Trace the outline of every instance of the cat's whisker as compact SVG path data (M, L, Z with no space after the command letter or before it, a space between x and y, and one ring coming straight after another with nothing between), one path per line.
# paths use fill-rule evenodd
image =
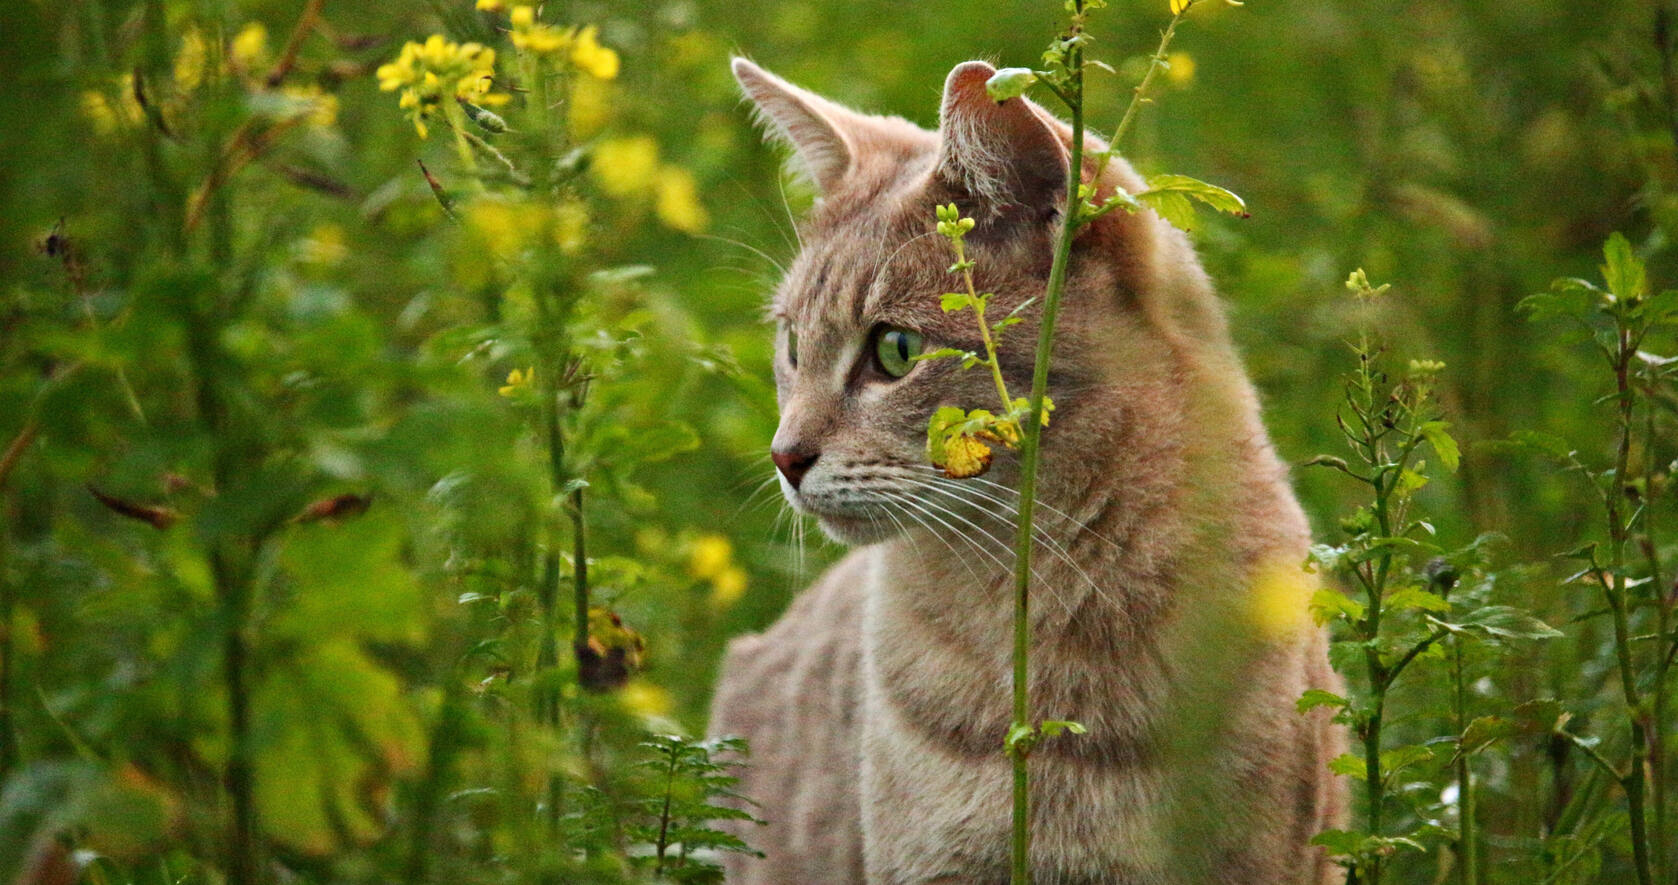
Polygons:
M956 512L935 502L920 498L909 497L904 499L904 503L926 513L953 533L966 540L979 552L989 557L1005 575L1014 571L1012 546ZM1008 551L1010 561L1005 561L999 556L983 547L969 534L961 531L940 517L939 512L959 521L984 537ZM1059 594L1053 594L1054 598L1069 617L1074 614L1068 602ZM1031 577L1041 585L1045 584L1041 575L1033 566L1030 570Z
M966 487L955 485L954 481L944 480L951 488L936 482L929 482L913 477L905 477L908 481L921 488L952 498L961 503L975 505L975 509L996 520L1005 527L1012 527L1014 523L980 505L978 501L970 500L962 495L969 493L999 507L1005 508L1011 513L1017 515L1017 508L1003 500L987 494L975 487ZM1098 598L1109 600L1108 595L1055 537L1043 526L1033 525L1033 536L1044 548L1064 562L1078 574Z
M712 240L739 247L756 255L774 267L784 276L787 272L786 267L779 261L762 250L745 242L731 238L714 234L696 233L691 235L703 239Z
M1121 544L1107 537L1082 520L1043 501L1040 497L1035 499L1034 506L1054 516L1067 521L1080 530L1120 552L1126 550ZM1019 498L1020 494L1018 490L997 481L982 476L966 478L958 482L967 483L975 483ZM941 469L927 465L914 465L919 469L931 474L936 478L948 479Z
M786 190L787 174L777 176L777 185L782 207L786 214L789 226L796 241L796 247L799 252L804 251L804 243L796 219L791 210Z
M984 579L974 570L973 565L955 546L944 533L939 531L917 513L904 510L903 515L914 521L942 543L950 553L953 558L962 563L976 585L984 585ZM946 529L964 540L978 552L988 556L1006 573L1007 567L993 554L979 546L977 542L940 520ZM910 497L884 492L879 492L880 497L901 507L909 507L931 516L926 510L915 506Z

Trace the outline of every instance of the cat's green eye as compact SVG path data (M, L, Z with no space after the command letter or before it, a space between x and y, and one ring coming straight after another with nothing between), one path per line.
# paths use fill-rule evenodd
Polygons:
M879 366L886 374L894 378L900 378L907 374L914 365L912 359L921 353L923 340L919 333L907 329L887 327L876 334L875 356Z
M797 368L798 360L797 335L795 330L789 325L786 330L786 351L789 364L792 368Z

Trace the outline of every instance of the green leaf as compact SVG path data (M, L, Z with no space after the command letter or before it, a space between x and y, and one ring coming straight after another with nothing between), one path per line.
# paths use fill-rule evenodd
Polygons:
M942 294L940 298L940 307L943 312L948 313L972 307L974 303L973 297L966 293L955 292Z
M1346 752L1334 758L1327 764L1327 768L1333 773L1354 778L1361 781L1367 781L1367 769L1365 760L1361 757Z
M1040 730L1043 737L1048 738L1056 737L1063 733L1068 733L1080 735L1087 732L1086 727L1079 722L1067 720L1045 720L1040 725Z
M1347 699L1337 694L1321 689L1307 689L1296 702L1296 709L1302 714L1318 707L1342 708L1348 705Z
M1519 735L1522 730L1517 723L1495 716L1481 716L1471 721L1458 739L1458 755L1471 755L1487 748L1498 740Z
M1184 231L1191 231L1195 225L1196 216L1193 204L1187 197L1180 193L1172 191L1146 191L1136 196L1136 200L1152 209L1172 226Z
M1365 606L1337 589L1323 586L1314 592L1309 603L1309 609L1317 625L1324 625L1338 616L1353 622L1360 621L1365 615Z
M1330 855L1344 857L1354 857L1362 852L1369 837L1363 832L1334 829L1328 829L1320 832L1309 841L1311 845L1324 847Z
M1622 233L1614 232L1604 245L1605 263L1601 270L1609 291L1622 301L1632 301L1642 298L1648 291L1645 265L1635 254L1630 243Z
M986 81L985 88L991 99L999 103L1022 95L1038 78L1035 72L1027 68L1010 67L998 70Z
M1437 594L1415 586L1402 588L1387 595L1382 601L1384 609L1409 610L1420 610L1443 613L1451 611L1451 604L1445 599Z
M1404 745L1380 752L1380 766L1383 779L1388 780L1405 768L1420 762L1433 759L1435 754L1428 747L1420 745Z
M971 352L952 348L942 348L934 351L917 354L910 357L910 361L928 361L956 357L965 359L977 356Z
M1460 460L1460 452L1456 442L1447 431L1449 426L1447 422L1439 421L1430 421L1421 425L1419 431L1439 456L1441 461L1450 471L1455 472L1458 468Z
M1149 190L1136 196L1145 202L1149 194L1160 193L1176 193L1185 195L1201 202L1217 211L1242 216L1246 215L1246 205L1238 195L1226 189L1188 176L1171 174L1161 174L1148 178Z
M1495 605L1480 608L1472 611L1459 621L1454 623L1429 618L1429 622L1453 633L1474 635L1488 640L1519 639L1542 639L1560 637L1562 633L1526 611L1509 606Z

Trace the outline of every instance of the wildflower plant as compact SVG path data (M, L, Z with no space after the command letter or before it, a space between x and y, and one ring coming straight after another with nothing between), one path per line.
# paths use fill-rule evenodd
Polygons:
M1360 782L1364 815L1359 828L1326 830L1313 839L1347 868L1349 883L1380 883L1389 858L1400 850L1426 851L1439 839L1452 843L1464 881L1476 881L1475 789L1469 760L1498 737L1513 736L1515 716L1469 719L1463 644L1475 642L1498 646L1562 635L1526 610L1487 603L1488 581L1479 569L1483 549L1496 538L1484 535L1462 549L1449 550L1437 543L1434 524L1417 512L1417 494L1432 480L1423 452L1430 450L1448 472L1458 469L1461 454L1436 401L1436 381L1446 366L1436 360L1412 360L1401 374L1388 374L1385 350L1365 329L1350 347L1356 364L1345 380L1337 422L1352 458L1322 455L1306 463L1339 471L1367 490L1367 502L1340 521L1341 542L1313 546L1309 565L1347 581L1354 595L1331 586L1318 589L1309 603L1314 619L1336 633L1330 661L1351 679L1355 692L1348 698L1323 689L1309 689L1298 701L1299 712L1328 707L1361 744L1361 753L1346 753L1328 763L1331 771ZM1383 740L1389 699L1400 676L1418 661L1443 657L1450 648L1454 733L1427 742L1395 744ZM1456 777L1457 826L1453 832L1433 791L1411 782L1412 769L1448 760ZM1372 285L1361 268L1345 281L1351 297L1365 308L1387 295L1390 285ZM1439 746L1455 746L1455 753L1442 757Z
M963 238L975 225L951 204L937 209L936 231L950 241L956 260L949 271L961 274L966 290L941 296L943 311L972 310L985 345L985 355L946 349L923 355L923 359L960 358L965 368L985 364L993 373L1002 412L945 406L929 418L927 458L952 478L978 477L990 467L995 443L1020 450L1020 502L1014 548L1014 638L1012 658L1013 720L1002 744L1012 763L1011 881L1029 882L1030 806L1028 756L1040 740L1064 733L1083 733L1083 725L1068 721L1031 722L1027 687L1029 670L1029 597L1040 440L1054 403L1045 394L1056 324L1074 239L1083 227L1116 209L1134 213L1148 207L1184 230L1193 225L1195 201L1225 212L1244 214L1245 205L1233 192L1186 176L1162 175L1151 178L1145 191L1133 195L1118 187L1101 195L1101 172L1119 150L1158 73L1169 66L1169 47L1185 14L1205 0L1170 0L1171 19L1105 151L1097 159L1095 177L1085 182L1085 77L1089 67L1110 68L1087 58L1089 14L1106 6L1105 0L1066 0L1068 27L1042 55L1043 69L999 68L985 84L989 97L998 102L1018 97L1036 84L1051 93L1069 112L1071 132L1065 192L1067 196L1042 305L1032 384L1028 398L1010 396L996 360L995 339L1020 319L1018 310L992 324L984 316L990 295L976 292Z

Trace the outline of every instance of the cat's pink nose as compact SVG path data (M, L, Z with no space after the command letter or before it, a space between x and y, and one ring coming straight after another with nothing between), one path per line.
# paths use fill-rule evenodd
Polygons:
M803 478L816 461L820 454L801 449L795 449L788 451L771 450L771 459L781 473L795 490L799 488Z

